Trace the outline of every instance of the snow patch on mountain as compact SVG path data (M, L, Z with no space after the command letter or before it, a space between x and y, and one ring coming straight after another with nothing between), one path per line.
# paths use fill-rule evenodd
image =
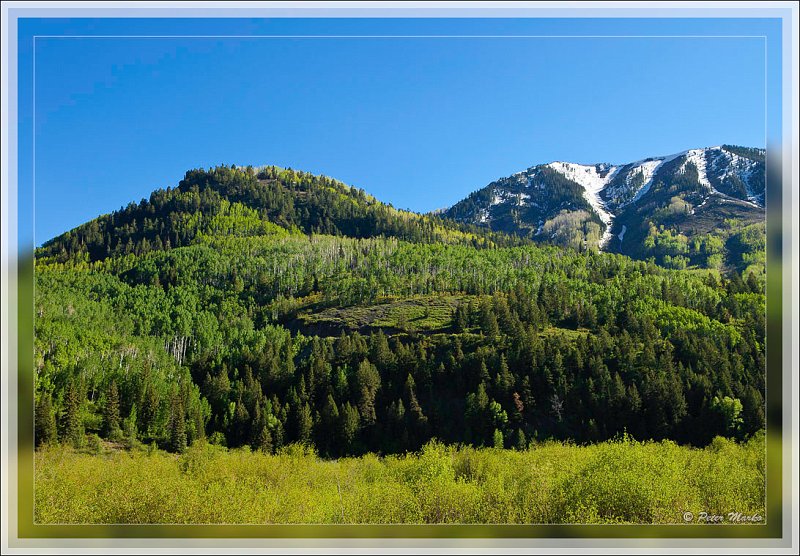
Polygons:
M696 167L698 175L698 180L700 184L708 188L713 193L719 193L712 185L709 180L707 175L706 160L706 149L693 149L686 152L685 159L679 170L680 173L684 173L689 163L691 163ZM711 147L715 149L720 147Z
M492 207L505 204L511 202L518 206L524 206L532 197L526 193L517 193L501 189L495 189L491 200L488 207Z
M683 151L666 157L653 159L648 161L641 162L637 169L643 176L643 183L630 202L624 204L635 203L644 195L649 191L653 183L654 178L658 169L667 163L683 155L687 151ZM631 171L626 179L630 180L632 173Z
M528 194L524 193L519 193L514 196L517 198L517 204L520 206L526 205L531 198L532 197Z
M617 167L616 176L603 191L603 197L608 200L609 205L615 209L619 209L638 201L651 189L657 173L663 165L683 155L686 151L667 156L648 158Z
M632 200L624 204L628 204L631 202L636 202L645 194L650 190L656 170L664 163L664 160L657 160L659 159L645 162L630 172L626 177L627 184L630 184L632 180L635 176L641 175L643 180L642 185L636 192Z
M719 181L723 182L733 176L738 177L745 186L748 199L752 202L756 202L763 201L763 192L757 193L753 190L752 181L753 176L760 164L758 161L740 156L721 147L714 147L709 149L711 160L710 170Z
M589 166L563 162L552 162L547 166L560 173L570 180L580 185L584 190L584 197L599 216L606 227L600 241L600 248L606 245L611 238L611 226L614 216L608 211L605 202L600 198L600 193L611 180L616 173L617 167L602 165Z

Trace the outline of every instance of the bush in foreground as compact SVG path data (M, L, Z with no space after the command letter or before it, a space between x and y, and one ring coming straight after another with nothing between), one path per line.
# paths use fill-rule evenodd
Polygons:
M490 448L453 447L430 441L420 453L380 458L371 454L358 458L321 460L313 450L297 445L288 446L275 455L198 443L179 456L156 450L103 451L98 455L59 446L44 447L36 453L35 516L37 523L666 523L683 523L683 512L726 514L730 512L764 515L764 435L759 434L742 445L720 438L704 449L682 447L668 441L639 443L628 438L587 446L550 442L519 451Z

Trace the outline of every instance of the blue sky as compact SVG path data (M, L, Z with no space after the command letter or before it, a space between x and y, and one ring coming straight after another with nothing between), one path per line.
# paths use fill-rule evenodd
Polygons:
M187 169L222 164L274 164L332 176L400 207L422 212L450 205L487 183L535 164L558 160L620 163L720 143L765 147L765 43L763 38L195 38L40 38L35 49L35 240L37 244L94 217L147 196L154 189L176 185ZM508 22L454 21L259 21L182 23L153 20L124 25L107 21L100 30L108 34L376 34L380 35L529 34L764 34L763 23L749 21L635 22L621 20ZM83 21L49 22L40 35L98 33L98 26Z

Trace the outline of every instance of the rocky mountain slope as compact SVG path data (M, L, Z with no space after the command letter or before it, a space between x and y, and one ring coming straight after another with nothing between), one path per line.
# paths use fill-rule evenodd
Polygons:
M653 157L626 164L615 165L606 163L587 165L559 161L535 166L492 183L441 213L448 218L559 245L619 252L642 258L659 255L646 246L657 241L656 234L667 231L688 241L710 234L725 241L732 233L750 225L763 223L765 198L765 150L723 145L714 147L687 150L673 155ZM669 257L691 255L680 248ZM731 263L736 253L725 253L724 262ZM665 263L663 252L659 261Z

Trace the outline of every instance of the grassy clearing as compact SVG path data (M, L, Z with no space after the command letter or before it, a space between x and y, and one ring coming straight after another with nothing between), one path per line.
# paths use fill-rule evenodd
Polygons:
M461 295L437 295L433 296L418 296L400 299L392 299L380 304L365 306L354 306L338 308L330 308L314 313L300 315L299 319L305 327L317 325L335 330L346 330L385 329L412 332L432 332L448 329L452 324L452 314L457 305L469 297Z
M177 456L154 450L108 451L90 455L61 447L43 448L36 453L35 514L36 523L682 523L683 512L764 514L764 435L758 435L743 445L718 438L705 450L682 447L670 442L642 443L626 440L581 447L562 443L545 443L523 451L447 447L432 441L420 453L380 458L374 455L327 461L299 446L291 446L274 456L201 444L191 447L185 455Z
M328 330L332 335L337 335L342 330L352 331L359 330L366 332L381 329L391 332L437 333L450 330L453 325L453 312L460 303L469 303L472 299L477 305L483 296L453 295L415 296L401 299L387 298L381 303L373 305L340 307L329 308L316 312L300 314L297 320L305 327L321 327ZM562 334L570 340L582 339L590 332L586 329L575 330L556 327L550 327L542 332L542 336Z

